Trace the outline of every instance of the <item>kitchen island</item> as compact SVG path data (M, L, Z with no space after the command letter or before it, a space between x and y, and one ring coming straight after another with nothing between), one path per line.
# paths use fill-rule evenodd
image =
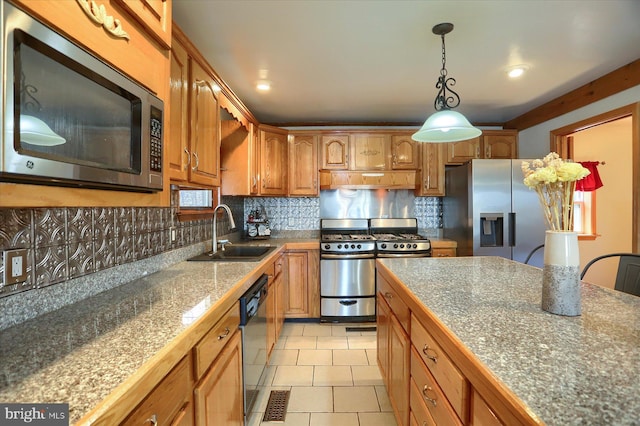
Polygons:
M378 259L379 289L388 283L411 312L411 321L403 332L416 345L415 330L418 318L463 376L464 397L467 401L456 416L465 424L474 419L475 393L485 401L503 424L600 425L640 425L640 298L586 283L582 283L582 315L577 317L558 316L540 310L542 270L498 257L463 257L440 259ZM414 381L414 366L412 362L409 382ZM412 347L419 356L422 348ZM415 401L411 398L411 416ZM412 385L406 384L406 393Z

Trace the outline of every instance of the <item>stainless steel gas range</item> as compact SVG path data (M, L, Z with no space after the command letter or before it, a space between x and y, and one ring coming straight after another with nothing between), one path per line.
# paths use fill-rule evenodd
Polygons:
M321 219L320 270L321 321L344 322L360 322L375 321L376 310L375 305L376 290L375 257L425 257L431 255L430 241L417 233L417 219L413 219Z

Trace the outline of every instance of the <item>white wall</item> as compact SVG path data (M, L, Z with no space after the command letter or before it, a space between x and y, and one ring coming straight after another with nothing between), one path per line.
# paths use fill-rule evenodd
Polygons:
M542 158L549 152L550 140L550 132L554 130L579 121L640 101L640 85L622 92L553 119L519 132L519 143L518 152L520 158Z
M572 134L574 138L574 160L579 161L599 161L607 163L597 167L604 186L595 192L596 202L596 232L599 236L594 240L580 240L579 245L581 269L590 260L602 254L621 252L630 252L632 248L632 182L629 178L632 174L632 145L631 116ZM584 280L610 288L614 287L618 261L613 259L607 259L591 266Z

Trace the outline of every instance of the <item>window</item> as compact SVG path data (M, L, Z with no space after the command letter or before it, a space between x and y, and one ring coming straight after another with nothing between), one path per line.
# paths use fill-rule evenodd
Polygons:
M595 191L590 192L574 191L574 231L579 234L579 239L595 239L596 235L596 231L595 227L596 223L595 218Z

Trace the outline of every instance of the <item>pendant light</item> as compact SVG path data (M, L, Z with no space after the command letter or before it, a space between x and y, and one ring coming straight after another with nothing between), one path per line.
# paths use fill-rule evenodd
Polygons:
M434 106L437 112L431 115L425 122L418 132L412 135L412 139L419 142L441 143L461 141L471 139L477 137L481 134L481 130L473 127L467 119L461 114L452 110L460 104L460 96L450 88L455 85L456 81L453 77L447 77L445 45L445 35L452 31L454 27L452 23L441 23L433 27L432 32L437 35L441 35L442 45L442 68L436 86L438 90L434 103Z

